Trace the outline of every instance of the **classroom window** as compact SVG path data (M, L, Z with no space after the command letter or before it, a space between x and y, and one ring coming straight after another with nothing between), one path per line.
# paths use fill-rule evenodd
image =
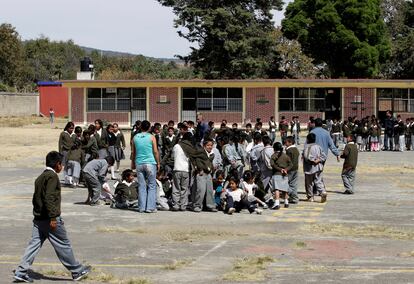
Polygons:
M138 110L146 110L146 88L87 88L87 111L125 111L129 112L131 109Z
M316 112L320 111L324 108L327 89L317 88L279 88L279 111L298 112Z
M414 89L404 89L384 88L381 89L377 89L377 95L378 99L379 111L384 111L391 110L394 112L414 112Z
M182 110L200 111L223 112L229 111L232 112L241 112L243 107L243 101L242 88L183 88L182 93Z

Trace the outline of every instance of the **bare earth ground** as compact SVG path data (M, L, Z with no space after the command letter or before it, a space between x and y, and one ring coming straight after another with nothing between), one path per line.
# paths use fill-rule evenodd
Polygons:
M221 213L161 212L154 214L141 214L131 211L112 210L106 206L91 207L80 204L86 197L86 190L82 188L74 189L64 188L62 198L63 217L78 259L93 266L94 270L85 282L90 283L310 283L414 283L414 161L414 152L396 153L361 153L357 173L357 194L352 196L342 195L341 166L330 156L325 173L325 182L329 191L328 202L324 204L304 202L279 211L266 210L262 216L251 215L246 212L229 216ZM3 143L0 160L0 283L10 283L13 269L17 266L31 233L33 180L42 172L44 156L47 152L56 148L60 129L51 129L47 123L17 128L0 128L0 135L10 137L11 142ZM62 283L69 282L70 277L56 257L50 244L46 243L34 262L32 277L39 283ZM299 187L303 199L303 177ZM127 168L128 162L124 161L122 166Z

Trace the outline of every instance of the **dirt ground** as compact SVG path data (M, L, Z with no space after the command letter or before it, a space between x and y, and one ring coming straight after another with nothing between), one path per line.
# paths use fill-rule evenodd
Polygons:
M64 188L62 194L62 214L77 258L81 261L92 265L94 269L85 283L301 283L414 283L414 152L382 152L378 153L361 153L357 172L356 195L342 195L343 188L340 176L341 166L331 155L327 164L324 179L328 189L328 202L324 204L303 202L278 211L265 210L263 215L250 215L247 211L229 216L222 213L162 212L155 214L141 214L136 212L111 209L106 206L94 207L82 205L87 193L85 188ZM52 129L47 123L10 128L0 127L0 135L10 137L0 158L0 283L11 283L12 271L18 264L31 233L33 181L43 169L44 156L49 151L57 148L57 141L61 129ZM69 283L70 276L57 259L50 244L46 242L35 261L31 275L37 283ZM303 176L300 175L300 197L304 199ZM123 160L122 167L127 167L128 162Z

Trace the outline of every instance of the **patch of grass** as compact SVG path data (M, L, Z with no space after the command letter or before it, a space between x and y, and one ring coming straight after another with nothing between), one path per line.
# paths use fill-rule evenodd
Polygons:
M267 268L270 263L274 262L273 258L269 256L258 256L254 257L247 257L236 260L231 271L227 273L223 276L223 280L229 281L242 282L254 282L261 281L265 280L265 273Z
M143 229L139 228L132 228L114 227L98 227L97 230L97 232L106 233L122 233L139 234L143 234L147 233L147 231Z
M163 269L168 270L176 270L184 267L189 265L194 261L190 259L185 259L183 260L174 260L173 263L165 265L163 268Z
M207 239L221 239L225 238L238 237L247 236L247 234L241 233L236 233L228 231L213 230L195 229L191 229L187 230L179 230L167 232L164 236L165 241L182 242L190 242L198 240Z
M93 268L92 273L88 275L85 282L95 283L99 283L120 284L151 284L151 283L148 279L142 278L135 278L135 277L127 279L123 279L115 277L112 273L108 273L99 269Z
M127 280L122 283L123 284L151 284L152 282L147 279L143 278L145 279L137 278L134 278Z
M351 226L339 224L311 224L303 226L304 230L312 232L319 234L324 234L332 236L344 236L360 238L362 237L373 238L380 238L402 240L414 240L414 231L412 230L398 228L394 228L387 226L368 225L364 226L359 225Z
M57 269L59 270L48 269L50 270L43 270L39 271L39 273L45 276L62 277L71 277L71 275L69 271L65 270Z
M306 248L307 246L307 244L305 242L299 241L297 242L296 243L296 247L301 248Z

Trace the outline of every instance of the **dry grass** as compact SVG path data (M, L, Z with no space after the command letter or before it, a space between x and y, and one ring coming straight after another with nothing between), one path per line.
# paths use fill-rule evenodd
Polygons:
M163 269L168 270L177 270L184 267L191 265L191 263L194 261L191 259L184 259L182 260L175 260L170 264L165 265L163 268Z
M170 231L165 233L164 238L166 241L175 242L190 242L198 240L211 239L220 239L247 236L247 234L241 233L236 233L228 231L215 230L193 229L186 230L178 230Z
M107 272L101 271L103 270L93 268L92 271L82 282L91 283L98 283L121 284L151 284L150 280L143 278L134 278L124 279L118 278L112 274ZM58 269L60 270L42 270L38 272L43 275L51 277L60 277L71 278L71 275L69 271Z
M414 231L408 229L394 228L387 226L368 225L364 226L359 225L351 226L339 224L312 224L310 225L305 225L303 229L314 233L332 236L351 237L360 238L364 237L369 238L380 238L402 240L414 240Z
M106 233L118 233L137 234L143 234L147 233L147 231L143 229L139 228L133 228L115 227L98 227L97 230L97 232Z
M401 257L407 258L414 257L414 251L410 251L412 252L404 252L399 254L398 256Z
M306 248L307 246L307 244L305 242L299 241L295 243L295 246L298 248Z
M270 263L274 262L273 258L269 256L259 256L257 257L247 257L240 259L236 260L231 271L227 273L223 276L223 280L229 281L242 282L256 282L265 280L266 275L265 274L267 268Z

